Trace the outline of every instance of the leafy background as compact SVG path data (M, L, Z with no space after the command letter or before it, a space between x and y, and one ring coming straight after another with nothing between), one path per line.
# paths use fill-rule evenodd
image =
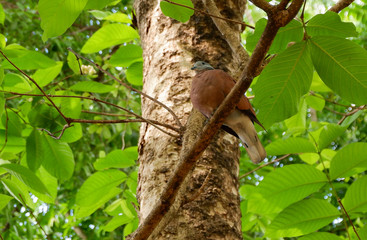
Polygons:
M365 107L367 96L366 8L363 1L357 1L339 14L325 11L331 4L327 1L307 1L304 24L299 18L280 30L269 52L274 57L248 91L256 96L252 102L268 132L259 132L269 157L260 168L252 164L244 151L241 155L240 186L243 239L358 239L350 223L352 222L361 239L367 239L367 178L366 174L367 164L367 119ZM64 119L34 85L1 56L0 77L0 178L0 224L3 239L39 239L45 237L45 232L53 239L70 239L123 238L136 229L138 222L136 210L137 158L138 123L97 124L75 123L73 127L66 129L60 140L55 140L39 129L44 129L59 134L65 124ZM98 120L111 120L131 117L131 113L115 108L116 104L139 115L140 109L140 96L121 85L87 62L76 58L67 48L83 53L113 75L139 90L142 84L142 53L138 35L132 24L132 2L127 0L38 1L0 1L0 48L13 63L32 77L47 93L60 96L51 98L68 118ZM256 27L256 31L246 30L242 36L243 44L249 52L253 50L266 24L266 19L261 11L249 3L249 12L243 20ZM183 22L189 19L193 11L162 1L160 6L164 14ZM191 0L175 0L181 4L192 6ZM92 99L100 99L107 102L97 102Z

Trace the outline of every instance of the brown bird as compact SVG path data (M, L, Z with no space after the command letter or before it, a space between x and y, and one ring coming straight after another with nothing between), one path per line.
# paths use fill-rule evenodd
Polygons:
M236 83L233 78L225 72L219 69L215 69L209 64L203 61L197 61L191 69L197 72L196 76L193 78L190 97L194 108L201 112L205 117L210 118L214 112L224 100ZM254 126L254 122L258 123L262 127L263 127L256 117L255 113L247 97L243 95L240 100L235 109L225 120L222 126L222 129L240 139L242 142L252 162L256 164L265 159L266 153L258 137Z

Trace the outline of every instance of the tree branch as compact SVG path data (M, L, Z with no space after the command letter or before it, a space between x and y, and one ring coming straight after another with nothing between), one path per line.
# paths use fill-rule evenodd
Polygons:
M195 164L197 160L209 144L214 136L221 126L224 120L230 113L238 102L240 98L250 85L258 67L264 58L276 34L280 27L273 18L273 14L269 14L269 20L263 34L252 55L240 79L228 95L209 120L208 124L204 128L200 136L188 151L181 151L180 160L166 186L160 198L149 214L140 225L136 232L132 236L134 240L147 239L166 213L167 213L174 202L177 194L184 180ZM302 6L303 0L294 0L291 5L292 11L286 15L286 19L288 22L295 17L296 14L295 7ZM266 1L258 1L262 2Z
M338 13L342 10L347 7L352 3L355 1L353 0L339 0L336 4L329 9L327 10L330 11Z
M88 62L95 66L97 68L102 72L104 73L113 79L118 82L123 86L147 98L161 106L165 109L172 115L180 129L184 128L180 121L176 114L167 106L161 102L154 98L150 96L139 90L138 90L123 82L119 79L114 76L109 72L105 70L97 64L95 63L91 60L87 58L80 55L70 48L67 49L79 58L83 59Z

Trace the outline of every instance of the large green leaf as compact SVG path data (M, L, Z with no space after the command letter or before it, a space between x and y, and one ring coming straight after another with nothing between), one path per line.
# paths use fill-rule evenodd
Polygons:
M3 151L4 152L10 152L15 154L25 150L25 147L26 143L24 138L10 135L8 135L7 138L6 146ZM5 131L5 130L0 129L0 147L2 148L5 143L6 138Z
M18 201L23 204L25 203L26 204L33 209L34 209L35 205L30 197L27 187L17 178L13 177L15 178L9 179L2 179L1 181L7 191Z
M348 213L360 212L365 213L367 210L367 193L366 189L367 185L367 176L363 176L355 181L348 189L345 196L343 200L343 204L345 208Z
M55 65L48 68L43 69L39 69L34 73L33 78L38 84L38 85L42 87L48 84L56 78L56 77L61 71L63 64L63 62L58 61Z
M76 204L80 206L87 206L95 204L100 199L109 192L124 181L125 181L127 177L126 174L118 170L112 169L111 170L101 171L95 173L86 180L81 187L76 196Z
M136 165L135 164L135 160L136 160L138 156L137 147L131 147L124 150L115 150L109 153L105 158L101 158L97 160L94 164L95 169L98 170L106 169L111 168L124 168L132 166Z
M57 179L50 174L41 166L37 171L36 173L39 178L43 180L42 181L47 189L49 194L43 194L36 192L31 192L42 201L46 203L55 203L55 200L57 196L58 183Z
M298 42L302 40L303 36L303 31L302 24L298 21L292 19L285 27L281 27L278 32L268 52L272 54L281 52L286 48L289 42ZM255 49L256 45L261 37L267 23L266 19L263 18L256 22L254 34L248 36L246 40L246 49L251 52Z
M308 199L295 203L284 210L276 216L269 226L266 231L266 236L271 237L277 238L284 237L294 237L303 235L308 234L317 230L325 226L330 223L336 218L340 215L339 211L333 206L325 200L315 199Z
M51 0L53 1L45 0L40 0L38 4L38 9L41 19L41 27L44 31L42 38L45 42L49 38L58 36L62 34L72 25L84 8L88 0Z
M81 51L81 52L86 53L94 53L109 47L131 41L139 37L138 33L131 27L126 25L120 24L109 24L104 26L92 35L90 39L86 42Z
M366 151L367 147L367 143L361 142L357 142L347 145L339 150L332 160L330 167L330 175L331 179L353 176L351 175L365 171L367 168L367 156Z
M31 86L25 78L21 75L13 73L9 73L5 75L4 79L3 88L5 91L21 93L24 93L32 91L32 87Z
M143 85L143 80L142 82L143 76L143 62L139 61L140 62L135 62L130 65L126 71L126 77L129 83L139 86Z
M256 96L254 100L254 104L259 110L258 117L265 127L268 127L274 123L285 119L297 113L300 99L310 88L313 71L311 60L307 45L304 43L299 43L288 48L271 61L263 71L260 76L256 84L253 88Z
M115 5L112 3L117 3L121 1L117 0L89 0L85 7L85 9L101 9L105 7L110 4L113 5Z
M5 19L5 15L3 7L1 3L0 4L0 24L2 24L3 26Z
M311 166L299 164L294 164L283 167L276 170L267 175L260 183L253 193L248 199L248 211L250 212L266 214L275 213L279 212L289 205L306 197L312 193L319 190L327 182L327 178L325 174Z
M299 238L299 240L342 240L341 238L336 235L326 232L316 232L311 234L310 234L303 237Z
M114 187L116 188L109 189L109 191L98 199L97 200L97 201L89 205L77 206L75 215L77 219L78 218L82 218L90 215L108 201L112 198L117 196L118 194L122 192L122 189L118 188Z
M139 45L129 44L125 46L121 46L112 56L109 61L109 63L113 66L127 67L131 65L134 62L138 61L142 61L142 49Z
M175 19L182 22L187 22L194 13L194 10L190 9L180 6L169 3L164 0L160 2L160 6L162 11L165 15ZM194 7L191 1L192 0L170 0L173 2L183 5L193 8Z
M319 14L315 16L307 23L306 28L307 34L311 36L331 36L343 38L350 37L355 37L358 35L355 27L353 23L342 22L339 15L334 12L328 11L324 14Z
M316 96L312 95L307 95L305 99L308 106L309 106L314 109L318 111L322 111L325 105L325 101L321 95L317 94L314 95Z
M13 136L18 137L22 137L22 131L24 127L22 124L18 115L12 111L8 111L8 116L7 114L8 120L5 115L1 118L1 119L3 126L6 126L6 120L7 122L8 130L7 134Z
M333 37L329 37L319 36L311 38L308 42L311 47L311 54L313 63L319 75L328 87L332 89L342 97L351 102L360 105L366 104L367 100L367 78L365 69L367 69L367 51L355 43L349 40Z
M318 146L320 150L326 147L334 140L338 137L345 133L347 127L345 127L335 124L331 123L324 126L319 136L318 145Z
M31 51L24 49L18 49L14 46L9 46L3 51L15 65L19 68L23 70L28 70L48 68L56 65L56 62L43 54L39 52L35 51ZM15 70L15 68L7 61L3 61L1 66L5 69L11 69Z
M32 189L42 194L49 194L46 187L45 186L41 180L29 169L21 165L17 164L2 164L0 167L5 169L11 174L16 177L25 184Z
M39 130L34 129L28 137L27 136L26 143L26 148L27 156L26 154L28 168L35 172L41 165L44 158L44 150L45 152L44 145L44 140L45 138L42 133L41 134Z
M74 165L75 165L73 153L68 144L54 139L46 135L43 142L44 144L44 155L43 153L44 158L42 162L42 166L53 176L62 181L68 179L72 176L74 169Z
M114 87L110 85L106 85L98 82L92 81L81 81L83 82L78 82L69 88L72 89L70 90L87 92L102 93L106 93L115 90L115 88Z
M100 228L103 229L105 231L110 232L114 231L116 228L122 225L124 225L132 221L134 219L130 217L125 215L118 215L120 216L116 216L106 224Z
M307 139L303 138L295 137L291 138L285 139L280 139L273 142L266 146L266 151L268 155L275 155L292 154L301 153L312 152L316 152L316 148L314 144Z

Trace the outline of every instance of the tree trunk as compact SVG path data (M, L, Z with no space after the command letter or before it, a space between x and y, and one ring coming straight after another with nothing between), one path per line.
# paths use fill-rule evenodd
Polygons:
M188 23L181 23L163 15L159 6L159 1L143 0L135 0L134 6L143 49L144 65L143 79L144 83L143 91L147 94L164 103L174 111L185 126L192 109L192 105L189 98L191 83L191 79L195 73L189 69L195 61L202 60L206 61L216 68L220 68L232 74L239 68L235 56L210 17L195 12ZM237 139L220 130L211 144L197 163L183 192L183 200L178 210L154 239L242 239L241 226L240 202L238 190L239 152ZM140 204L140 222L142 223L153 207L160 196L179 159L180 151L188 146L182 146L182 139L169 136L148 124L142 124L140 131L139 150L139 157L138 200ZM142 96L142 113L143 117L156 120L167 124L176 125L173 117L164 109ZM241 21L245 7L245 0L221 0L215 2L221 13L225 17ZM186 127L190 129L200 127L204 119L200 113L193 111L190 118L199 119L199 123L192 121ZM204 10L204 4L199 0L193 0L195 8ZM231 24L232 30L240 36L240 25ZM192 142L183 141L186 145Z

